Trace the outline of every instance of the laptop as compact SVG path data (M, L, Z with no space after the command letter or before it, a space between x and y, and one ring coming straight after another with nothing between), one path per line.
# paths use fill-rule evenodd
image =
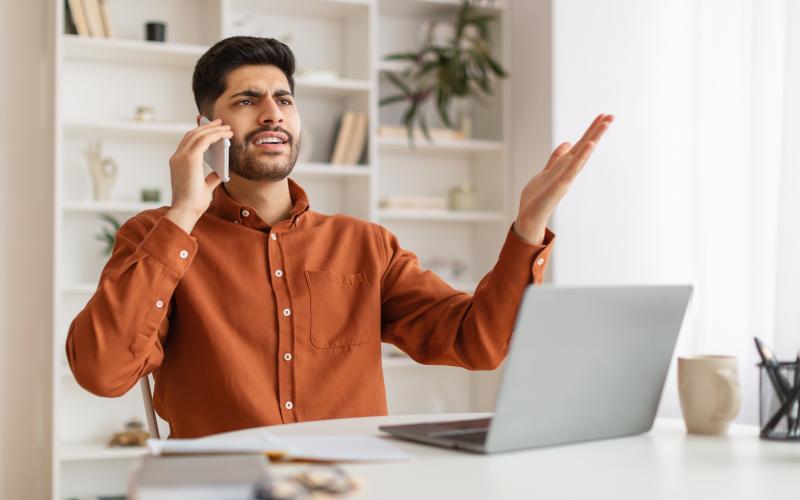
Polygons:
M560 287L536 285L526 289L518 314L492 417L459 421L380 426L381 430L400 438L433 445L486 454L641 434L651 429L679 333L692 291L691 285L595 287Z

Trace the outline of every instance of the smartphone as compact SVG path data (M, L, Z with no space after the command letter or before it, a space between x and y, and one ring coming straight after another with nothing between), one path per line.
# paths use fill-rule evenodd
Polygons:
M224 183L230 181L229 174L229 157L230 139L224 138L212 144L208 148L204 153L203 159L205 165L217 174L221 178ZM206 116L201 116L200 121L200 125L204 125L211 122Z

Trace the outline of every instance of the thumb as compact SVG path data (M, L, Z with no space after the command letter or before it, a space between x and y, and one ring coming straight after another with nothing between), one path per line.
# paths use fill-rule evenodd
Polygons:
M571 150L572 144L568 142L564 142L559 145L553 152L551 156L543 170L549 170L556 163L558 159Z
M211 172L206 176L205 181L208 188L213 191L215 188L221 184L222 180L216 172Z

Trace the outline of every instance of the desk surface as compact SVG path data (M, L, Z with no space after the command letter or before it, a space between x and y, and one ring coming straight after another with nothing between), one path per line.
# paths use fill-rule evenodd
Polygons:
M576 499L580 498L637 499L780 499L797 498L800 493L800 443L769 442L758 439L757 427L733 425L727 436L713 437L687 435L681 420L659 419L651 432L633 437L484 456L420 445L392 438L394 443L414 457L408 462L344 465L347 471L365 482L359 498L404 499L414 498L515 499ZM378 425L484 417L488 414L438 414L359 418L310 422L269 427L270 432L278 436L311 435L385 434L378 430Z

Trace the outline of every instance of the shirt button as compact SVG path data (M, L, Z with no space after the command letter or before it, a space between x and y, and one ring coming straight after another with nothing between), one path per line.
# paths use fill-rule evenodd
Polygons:
M289 308L287 308L283 310L283 315L288 317L289 315L290 317L291 312Z
M234 224L239 224L239 221L238 220L234 220Z
M544 263L544 258L539 258L536 263L538 264L536 265L542 266Z
M272 233L270 236L272 240L276 240L277 238L276 234Z
M293 403L291 401L287 401L285 404L285 408L288 410L291 410L293 407Z
M163 308L164 304L165 303L161 300L157 300L155 304L156 308L160 308L159 309Z
M248 217L250 214L249 210L243 209L241 213L243 217Z
M179 257L184 260L188 258L189 254L190 253L186 250L181 250L179 253Z
M275 271L275 276L279 278L283 276L283 271L279 269Z
M283 357L286 362L291 361L292 357L292 354L287 352L288 353L285 353Z

